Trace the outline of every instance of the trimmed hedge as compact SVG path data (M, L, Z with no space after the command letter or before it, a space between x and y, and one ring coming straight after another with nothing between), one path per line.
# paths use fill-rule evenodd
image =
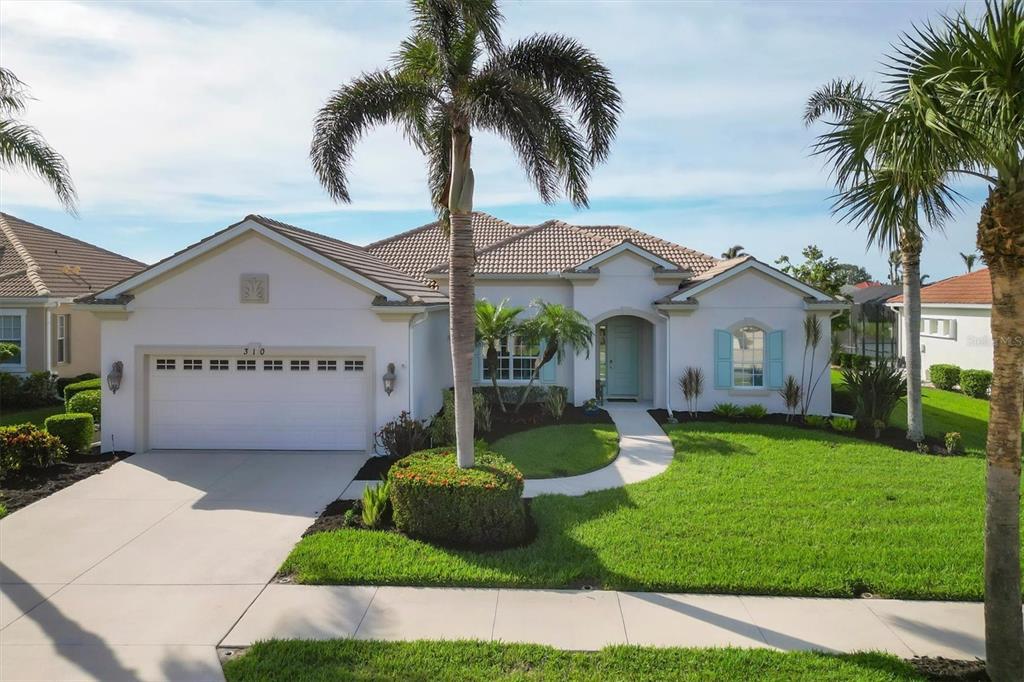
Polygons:
M413 537L457 545L496 547L515 545L525 540L527 533L527 518L522 496L524 486L521 472L501 456L478 446L475 455L475 466L467 469L458 468L455 452L448 448L439 448L418 452L396 462L388 472L394 523L398 529Z
M100 422L101 410L101 403L102 391L98 390L85 390L74 394L66 404L66 413L86 413L91 414L95 422Z
M67 413L54 415L47 418L44 423L47 432L57 437L63 442L69 453L82 454L90 451L95 432L93 416L88 413Z
M35 427L33 424L27 423L14 426L0 427L0 479L10 473L25 469L43 469L53 466L66 458L68 451L59 438Z
M950 364L935 364L930 366L929 371L929 377L932 384L937 388L944 390L951 390L959 384L961 372L960 367Z
M992 372L985 370L961 370L959 382L961 389L966 395L977 398L986 398L992 382Z
M64 388L64 397L65 403L69 402L73 396L81 392L93 390L101 390L101 379L95 378L68 384Z

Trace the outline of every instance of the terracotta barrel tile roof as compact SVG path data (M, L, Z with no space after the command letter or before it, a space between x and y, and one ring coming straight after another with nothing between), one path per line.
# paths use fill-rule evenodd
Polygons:
M990 274L988 267L973 272L945 279L923 287L921 291L921 303L938 304L992 304L992 291ZM903 303L903 296L899 295L889 299L889 303Z

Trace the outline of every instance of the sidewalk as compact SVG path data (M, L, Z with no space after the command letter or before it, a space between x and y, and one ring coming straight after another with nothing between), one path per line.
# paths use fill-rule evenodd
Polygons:
M323 639L348 638L394 640L437 639L469 639L536 643L574 650L595 650L610 644L694 647L757 647L835 652L886 651L901 657L940 656L957 659L984 658L983 611L980 603L676 594L603 591L481 589L351 586L308 586L272 584L265 589L221 643L221 647L241 647L268 638Z

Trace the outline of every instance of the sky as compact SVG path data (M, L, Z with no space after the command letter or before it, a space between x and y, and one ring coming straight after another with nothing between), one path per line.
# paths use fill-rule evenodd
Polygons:
M422 157L392 128L372 132L360 145L351 170L351 205L334 204L315 179L307 158L314 114L333 90L363 72L386 66L409 27L406 2L207 2L89 3L4 0L0 5L0 63L29 85L33 99L24 115L68 161L81 199L79 219L64 214L44 182L24 173L0 172L0 209L150 264L254 212L362 245L432 220ZM624 106L610 160L593 171L589 209L577 210L566 203L542 204L504 142L482 133L474 138L475 208L517 224L536 224L552 217L578 224L625 224L716 256L735 243L769 264L785 253L798 261L802 247L816 243L827 255L864 266L877 280L887 277L886 257L865 242L864 233L832 216L829 172L809 151L818 128L805 128L801 118L808 94L834 77L857 77L873 83L884 55L901 31L963 5L944 2L793 2L731 3L520 0L503 3L506 43L534 33L555 31L575 37L605 60L623 94ZM961 213L926 243L921 271L935 280L965 271L959 252L971 252L984 185L965 182Z

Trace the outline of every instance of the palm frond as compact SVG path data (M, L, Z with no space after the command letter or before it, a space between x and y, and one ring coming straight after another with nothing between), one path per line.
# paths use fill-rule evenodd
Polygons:
M28 98L26 85L9 69L0 67L0 115L13 117L24 112L25 102Z
M7 169L21 167L39 176L49 184L63 207L71 214L77 216L77 194L72 181L69 168L65 158L48 145L40 133L33 127L10 120L0 120L0 166Z
M810 125L827 115L835 119L848 119L857 113L871 108L872 102L864 85L860 81L836 79L816 90L809 98L803 116L805 125Z

